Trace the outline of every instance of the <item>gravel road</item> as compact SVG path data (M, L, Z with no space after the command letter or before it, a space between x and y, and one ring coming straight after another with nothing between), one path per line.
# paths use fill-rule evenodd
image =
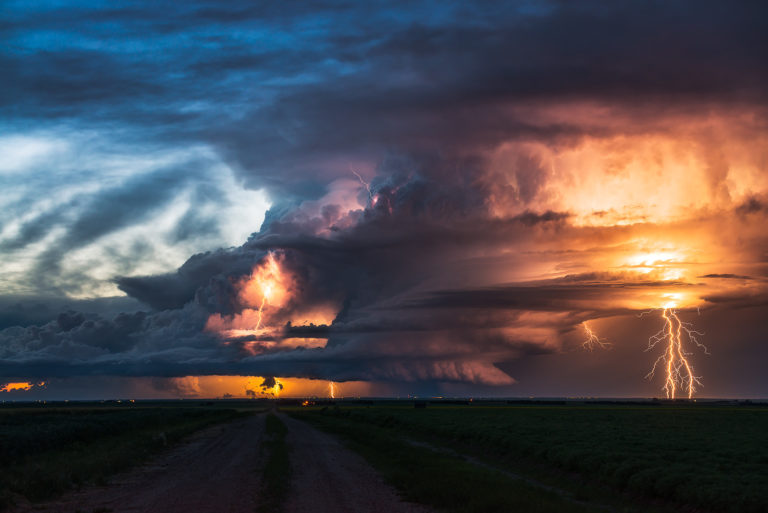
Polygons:
M421 506L405 502L399 498L396 491L385 483L376 471L359 456L347 449L332 437L313 428L307 424L283 415L279 416L289 430L287 440L291 450L293 475L290 498L285 509L286 513L424 513L431 511Z
M234 422L215 426L199 432L177 447L153 460L149 464L113 478L108 486L90 488L69 494L54 502L17 510L53 513L73 513L77 511L88 513L93 511L159 513L255 513L260 480L259 446L264 430L264 415L256 415Z

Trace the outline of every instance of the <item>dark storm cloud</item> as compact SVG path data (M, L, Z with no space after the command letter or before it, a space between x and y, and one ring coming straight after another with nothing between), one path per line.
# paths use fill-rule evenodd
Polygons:
M638 313L625 303L640 292L656 293L660 289L697 290L697 285L667 280L659 281L621 271L570 274L556 279L479 288L474 285L485 270L467 255L513 247L520 251L542 248L542 241L553 241L556 250L571 246L578 255L583 239L601 238L607 241L618 232L615 227L574 227L565 213L529 211L503 219L489 216L485 183L471 179L474 163L441 174L444 159L408 160L408 174L400 173L401 161L390 163L392 172L374 182L376 202L363 209L330 215L324 207L315 216L303 205L273 217L241 247L195 255L173 274L118 279L121 289L155 309L155 313L84 320L73 313L42 327L12 328L1 333L6 343L2 373L19 376L24 370L31 376L94 374L180 376L192 374L248 374L309 377L338 380L473 381L489 384L508 384L513 381L497 366L524 356L557 351L563 340L581 343L577 328L586 320ZM281 252L283 268L297 277L299 295L279 312L285 328L277 335L229 337L225 342L203 329L210 314L232 315L242 311L236 284L270 251ZM293 312L331 300L339 307L331 325L292 326L288 320ZM328 339L324 349L268 349L254 356L245 349L249 345L303 337ZM712 296L710 304L723 303L722 299ZM428 280L439 275L438 284Z
M747 127L764 126L768 74L768 7L761 3L657 2L644 4L597 2L490 2L448 5L442 2L269 4L200 2L162 4L138 2L128 8L15 4L1 23L5 49L1 55L0 111L4 125L19 130L40 124L101 131L150 155L159 148L204 145L221 155L252 188L265 187L276 203L260 231L239 247L197 254L173 273L116 278L118 288L153 310L149 312L66 313L35 316L22 306L4 322L20 324L0 332L0 376L41 377L83 375L180 376L195 374L249 374L352 380L452 381L507 385L514 379L500 369L518 357L554 352L578 344L577 326L587 320L636 312L622 302L635 293L672 286L688 291L695 284L630 279L619 271L573 274L560 279L498 285L500 273L556 252L574 253L566 264L582 269L593 244L613 244L635 227L575 227L574 213L536 205L551 172L538 156L520 147L507 165L510 175L502 182L490 170L487 152L505 142L573 144L586 136L604 137L669 131L668 118L739 106L753 112ZM15 251L43 241L56 228L65 234L44 250L27 282L59 292L76 292L88 269L60 276L61 267L74 250L152 217L190 185L218 172L197 161L184 161L75 198L50 211L28 214L23 200L14 206L21 227L0 248ZM280 252L299 283L300 297L285 307L282 332L272 340L256 335L220 337L204 329L209 316L241 313L236 286L270 250ZM217 205L217 190L207 182L195 188L191 205L168 236L174 244L216 230L199 205ZM359 161L369 164L370 195L360 188L363 205L355 209L329 201L315 212L309 203L332 191ZM331 324L293 326L290 314L331 300L338 308ZM246 352L249 343L279 342L281 338L328 338L327 348L271 349L255 355ZM608 122L588 116L547 116L545 111L571 102L604 106ZM706 295L711 304L749 304L762 296ZM743 218L763 215L765 202L757 196L736 209ZM133 261L152 259L151 248L138 244L123 260L126 275ZM736 277L725 272L704 278Z
M252 187L267 186L276 201L290 203L292 197L318 197L329 179L349 174L348 165L325 161L381 158L389 153L411 153L417 161L433 159L436 153L458 160L457 166L470 177L483 168L477 154L507 139L567 139L606 130L588 123L540 120L507 108L533 101L595 100L643 110L626 130L644 130L659 111L762 98L766 89L764 6L745 2L725 9L716 3L634 6L598 3L485 3L481 6L398 3L370 7L338 2L277 8L203 2L164 5L168 16L157 17L157 4L140 2L124 8L50 5L8 7L4 20L7 49L1 56L6 79L0 86L0 110L11 127L58 120L72 129L92 128L118 132L120 139L172 145L198 143L215 145ZM108 189L91 198L79 198L24 221L16 236L3 242L3 249L20 248L43 239L54 228L64 226L68 235L45 254L30 281L54 275L63 254L148 215L174 195L179 183L137 179L124 190ZM535 158L520 151L515 168L518 186L510 197L527 204L539 190L545 176ZM186 240L213 230L210 219L191 210L179 223L175 240ZM139 246L130 261L152 257ZM74 287L83 276L71 276L60 287ZM745 206L745 213L758 206L757 200Z
M277 386L279 389L283 389L283 385L277 382L273 376L269 376L264 378L262 382L259 386L264 390L274 388Z
M752 196L746 201L737 207L736 212L741 215L744 216L751 214L756 214L761 213L768 212L768 204L764 198Z
M705 275L699 277L701 278L710 278L729 279L750 280L754 279L752 277L743 275L738 275L730 273L724 273L720 274L716 273L707 274Z
M249 3L171 3L162 7L167 16L157 17L157 3L138 3L128 8L48 7L10 9L5 32L9 50L3 53L2 111L18 121L56 115L81 123L110 123L113 118L167 141L192 140L214 143L241 167L253 187L265 185L282 193L309 195L326 177L317 162L343 151L348 155L379 155L388 148L470 151L512 137L572 137L592 130L586 126L540 121L511 113L506 107L531 101L597 100L628 106L642 104L648 112L729 101L763 101L768 82L766 6L744 1L727 7L717 2L651 3L643 6L598 2L563 3L485 2L480 5L391 3L372 6L341 2L256 8Z
M442 308L516 309L525 310L562 311L573 307L574 303L606 299L611 296L617 298L622 295L630 296L636 293L636 289L677 286L682 287L691 287L687 284L670 282L624 282L617 280L612 283L579 283L563 284L563 280L554 280L550 283L534 282L535 283L506 286L499 286L485 289L469 290L440 291L432 293L429 297L414 301L411 306L421 308L437 307ZM611 314L628 313L628 309L618 312L612 311Z
M378 184L376 205L348 213L355 224L318 237L319 222L344 222L331 217L312 218L294 210L273 221L241 247L196 255L172 274L118 280L125 292L158 310L154 313L121 314L110 320L68 313L46 325L0 331L4 349L0 370L4 375L59 376L94 374L181 376L191 374L247 373L271 376L296 376L341 380L364 379L416 381L475 381L488 384L510 384L513 380L494 365L528 354L554 351L555 340L588 318L626 313L631 309L604 305L606 297L619 299L633 288L653 288L654 282L629 282L611 274L571 275L559 280L485 289L437 290L423 282L428 275L455 274L457 287L477 278L477 272L467 273L466 253L526 243L532 237L566 236L575 229L563 223L568 215L529 212L503 220L488 218L483 208L484 186L428 178L435 170L429 167L424 176L396 177ZM253 356L244 349L247 342L273 342L263 337L234 337L223 343L215 334L203 331L208 315L240 312L236 285L270 250L283 253L282 267L297 277L299 296L280 310L286 321L294 311L333 300L339 311L330 326L292 326L288 321L278 338L320 337L329 340L326 349L279 349ZM564 314L561 318L531 322L523 313L535 311Z
M561 216L527 214L525 220L513 218L504 223L491 222L488 230L477 230L478 217L462 226L446 225L445 217L468 215L479 208L478 191L454 189L455 185L439 184L423 179L381 185L379 207L350 214L358 217L358 224L329 238L312 235L316 226L311 218L300 224L294 211L271 224L240 248L196 255L172 275L120 279L120 288L162 312L121 314L111 320L68 313L44 326L10 328L0 333L4 349L2 372L6 375L52 375L63 376L82 373L140 375L175 375L241 372L343 379L483 379L492 383L507 380L488 362L456 361L455 357L481 350L502 355L519 354L536 345L487 330L504 326L511 319L485 319L486 326L464 320L449 321L450 316L436 312L433 318L399 314L395 320L388 302L419 287L423 274L440 259L435 255L458 251L457 245L485 246L539 229L560 223ZM242 354L239 339L226 346L202 329L209 314L238 311L234 284L264 257L266 249L285 251L284 266L299 278L301 292L296 309L331 299L342 307L333 326L286 326L283 336L303 337L312 333L330 339L326 350L279 351L260 357ZM389 342L393 335L414 349L412 354L405 354ZM428 254L423 249L424 240L433 240ZM405 219L412 221L409 229L402 230Z
M99 298L87 300L75 300L54 296L42 296L34 297L28 296L2 295L0 299L0 330L14 326L42 325L56 319L62 312L73 311L83 313L89 316L95 316L112 317L119 313L140 310L144 306L134 299L129 297Z
M757 4L742 4L734 11L723 12L713 5L688 9L657 5L638 10L628 6L558 4L546 15L526 16L517 11L482 7L464 17L437 26L415 23L391 27L388 34L366 33L353 36L351 62L366 62L365 69L332 82L289 87L270 105L220 133L224 146L251 168L261 169L262 153L242 151L247 142L260 141L259 123L278 128L261 140L267 149L268 162L281 162L281 168L312 169L307 152L317 158L334 151L375 152L376 146L463 152L486 148L511 138L570 138L587 133L600 133L600 127L539 120L513 114L506 107L532 101L596 100L624 106L643 105L644 110L697 108L711 101L740 101L763 97L766 75L760 63L764 56L765 31L749 11ZM654 123L652 113L644 122L625 129L641 131ZM328 119L334 119L333 130L327 130ZM747 41L763 41L759 49Z
M8 328L0 332L0 376L34 375L66 376L75 375L167 375L167 366L192 364L218 355L222 358L227 352L220 353L211 346L209 337L201 332L206 316L197 306L190 304L183 309L150 315L144 312L121 313L109 319L99 316L87 316L74 312L65 312L55 320L41 326L17 327ZM146 374L144 368L153 370Z
M768 294L764 291L759 290L755 291L739 291L716 294L706 295L703 299L718 306L723 306L730 309L735 308L744 308L763 307L768 306Z

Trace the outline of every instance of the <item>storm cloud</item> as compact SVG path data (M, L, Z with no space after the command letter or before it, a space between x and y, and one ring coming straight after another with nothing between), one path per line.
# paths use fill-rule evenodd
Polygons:
M614 322L674 303L682 312L716 316L737 308L757 324L764 309L768 273L766 223L768 123L768 7L756 2L655 2L644 4L597 2L488 2L476 5L421 2L262 5L195 1L93 7L11 3L1 24L4 44L0 60L6 78L0 88L0 147L8 157L0 165L0 254L0 377L38 379L96 376L175 377L224 374L265 376L262 389L280 377L426 384L467 384L514 391L527 362L580 349L587 322L624 335ZM245 294L274 257L287 295L279 304ZM761 356L768 350L750 326L734 330L734 344ZM750 394L766 384L754 375L741 388Z

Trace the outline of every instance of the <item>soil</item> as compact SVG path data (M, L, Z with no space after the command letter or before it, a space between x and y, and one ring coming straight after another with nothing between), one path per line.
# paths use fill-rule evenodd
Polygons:
M77 513L107 512L114 513L254 513L257 509L263 455L260 448L264 432L264 415L260 414L230 423L212 427L193 435L179 445L158 456L145 465L114 477L107 486L90 487L71 493L49 503L21 505L13 511L19 513ZM290 498L285 506L285 513L428 513L433 510L401 500L394 488L388 486L371 466L332 437L315 429L303 422L278 414L288 429L287 441L290 448L292 475Z
M248 418L205 429L143 466L112 478L107 486L94 487L67 494L57 501L18 508L20 512L90 513L95 511L118 513L128 512L163 513L254 513L260 481L259 448L264 429L264 415L256 415Z
M334 438L313 428L307 424L284 415L279 416L288 428L287 442L291 448L292 470L292 492L285 509L286 513L425 513L433 510L403 501L398 495L395 489L386 484L381 477L363 458L347 449Z

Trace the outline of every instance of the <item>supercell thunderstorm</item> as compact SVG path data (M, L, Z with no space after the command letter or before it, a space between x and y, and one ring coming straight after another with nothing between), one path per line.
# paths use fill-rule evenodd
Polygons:
M206 394L205 386L238 377L238 394L291 394L296 380L317 380L317 395L338 396L365 382L365 393L525 394L650 395L683 398L724 393L729 380L760 381L766 348L760 327L768 299L768 109L761 7L749 3L728 8L662 4L646 7L559 3L531 9L512 2L489 8L465 5L432 19L433 6L364 10L260 11L257 31L251 9L219 12L229 25L195 17L210 10L194 2L173 8L178 27L138 14L155 6L116 11L127 29L116 31L88 9L68 14L65 28L58 10L15 14L8 69L15 88L5 109L0 178L7 182L2 199L0 286L11 292L0 297L0 392L31 393L65 380L110 378L172 384L171 394ZM71 77L74 48L81 80L44 88L50 73ZM136 52L144 32L155 34L167 52ZM34 45L56 33L45 52Z

